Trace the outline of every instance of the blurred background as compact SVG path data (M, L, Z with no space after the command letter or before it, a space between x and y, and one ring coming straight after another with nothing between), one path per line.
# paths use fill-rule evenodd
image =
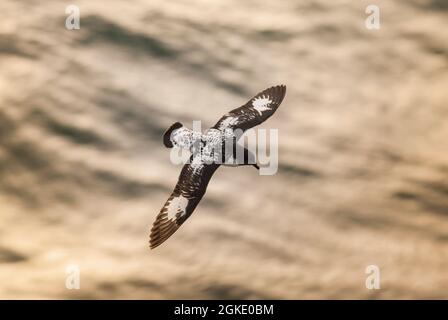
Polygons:
M295 1L180 0L90 1L0 1L0 298L134 298L210 299L409 298L448 298L448 55L447 2L443 0ZM176 120L190 126L193 120L200 120L211 127L221 115L245 102L260 91L275 84L287 84L287 97L275 115L260 127L279 128L279 170L275 176L260 176L251 168L220 168L212 179L207 194L190 219L161 247L149 251L149 229L176 183L181 167L172 165L160 135ZM65 8L71 4L78 5L81 11L81 30L67 30ZM381 290L366 290L366 266L373 264L381 269ZM380 7L381 29L365 29L366 8L370 3ZM66 289L66 267L74 264L80 267L81 290Z

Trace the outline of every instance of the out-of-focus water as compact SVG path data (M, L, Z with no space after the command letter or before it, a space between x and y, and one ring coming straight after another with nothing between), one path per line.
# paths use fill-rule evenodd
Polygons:
M448 54L447 7L444 1L375 1L381 11L381 30L367 30L364 26L366 1L158 1L76 1L81 10L81 30L65 30L65 3L48 0L42 2L2 0L0 7L0 298L421 298L447 298L448 276ZM160 135L176 120L190 126L194 119L212 126L221 115L242 104L262 89L278 84L288 85L287 97L278 111L262 128L279 128L279 170L275 176L258 176L253 168L220 168L210 183L207 194L190 219L162 247L149 251L148 240L151 225L175 184L181 167L172 165ZM373 263L381 269L381 290L367 290L365 268ZM66 267L72 264L80 266L81 290L66 290Z

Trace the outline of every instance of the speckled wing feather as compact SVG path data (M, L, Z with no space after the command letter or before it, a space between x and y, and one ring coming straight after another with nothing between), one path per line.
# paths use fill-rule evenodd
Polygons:
M219 166L219 164L207 164L192 159L189 164L185 164L182 170L177 183L171 195L168 199L158 215L151 230L150 239L150 247L152 249L160 245L172 235L192 213L202 198L206 191L207 186L213 174Z
M283 100L286 92L286 86L282 85L278 85L267 89L259 93L244 105L231 111L225 115L215 124L213 128L223 130L229 128L233 130L240 129L244 131L255 126L260 124L270 117L277 109Z

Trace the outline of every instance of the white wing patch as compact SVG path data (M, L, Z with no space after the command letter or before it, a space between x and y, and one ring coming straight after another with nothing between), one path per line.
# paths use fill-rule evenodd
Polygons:
M180 213L181 217L185 215L186 212L186 208L188 204L188 199L180 195L174 198L173 198L169 204L167 211L167 218L170 220L176 220L176 216L178 212Z
M270 110L269 105L273 102L270 99L263 96L264 97L259 97L253 100L252 104L254 108L260 115L261 116L263 111Z
M238 118L236 117L229 117L225 119L221 122L221 123L219 127L220 131L221 130L227 127L231 126L238 123Z

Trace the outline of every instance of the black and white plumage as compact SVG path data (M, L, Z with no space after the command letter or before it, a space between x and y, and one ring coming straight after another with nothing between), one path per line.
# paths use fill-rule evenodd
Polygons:
M286 86L278 86L272 87L261 92L244 105L231 111L222 117L213 127L217 129L222 130L229 128L233 130L240 129L244 131L260 124L272 116L280 105L286 93Z
M150 247L155 248L169 238L192 213L204 195L211 177L223 161L227 161L232 156L222 152L216 152L216 150L223 150L224 145L230 141L234 144L244 131L262 123L274 113L280 105L286 93L286 86L281 85L272 87L261 92L244 105L231 111L225 115L211 128L204 134L187 129L177 122L170 127L164 135L163 141L165 146L169 148L176 147L189 149L192 153L189 163L184 165L175 188L158 215L151 230L150 241ZM250 159L253 155L248 150L244 148L244 162L235 165L252 165L258 168ZM236 129L239 133L235 134Z

